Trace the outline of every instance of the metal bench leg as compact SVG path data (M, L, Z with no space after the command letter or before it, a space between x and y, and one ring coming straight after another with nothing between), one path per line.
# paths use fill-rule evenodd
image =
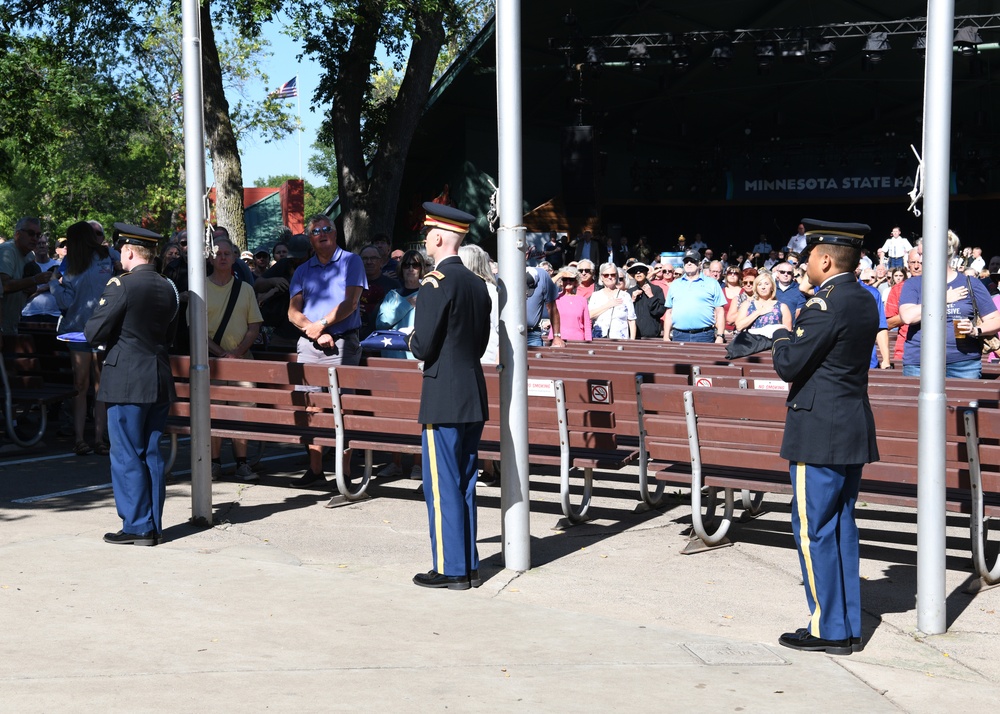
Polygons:
M700 453L700 444L697 427L697 418L694 408L692 391L684 392L685 412L691 458L692 479L691 492L692 527L699 540L690 540L682 550L682 554L691 554L720 547L732 545L726 535L731 524L734 507L734 496L733 489L724 489L724 511L719 526L710 534L706 529L706 520L702 516L702 490L704 483ZM709 498L713 501L709 513L714 513L715 489L709 488Z
M571 502L569 479L569 468L562 473L560 493L563 513L570 524L578 524L590 520L588 513L591 501L593 486L593 468L584 468L584 485L579 508L575 510Z
M649 484L648 461L648 453L646 448L645 415L642 399L641 387L642 383L642 376L637 374L635 382L639 431L639 487L641 500L650 509L656 508L663 503L666 483L662 481L657 481L655 488L651 493Z
M349 458L348 451L344 450L338 441L336 452L336 459L335 474L339 495L332 498L326 506L331 508L347 503L361 501L372 497L366 493L373 471L373 451L365 450L365 465L364 472L356 488L352 488L345 473L346 470L343 465L345 458Z
M744 515L748 517L757 517L763 513L762 503L764 494L761 492L753 492L744 488L741 492L742 507L744 510Z
M168 476L171 472L175 464L178 450L178 435L173 433L170 436L170 448L164 467L164 476Z
M587 513L589 509L592 495L593 475L592 468L584 468L584 488L579 509L573 509L570 498L570 458L568 420L564 384L562 380L555 380L553 384L555 390L557 414L560 436L560 500L565 519L560 521L555 528L560 529L569 524L578 524L589 520Z
M643 502L650 508L658 508L664 501L666 483L663 481L656 481L655 486L651 491L649 484L648 471L644 468L640 470L640 495Z
M370 481L372 472L372 451L365 451L365 472L357 488L352 489L345 474L344 461L349 453L345 443L346 439L346 431L344 427L343 409L340 390L335 367L331 367L328 371L331 396L336 428L335 469L335 476L339 494L331 498L326 507L331 508L371 498L365 493Z
M34 406L30 405L25 406L22 410L12 406L7 411L7 422L6 426L11 440L18 446L24 448L31 447L39 443L43 437L47 426L47 406L37 402ZM18 429L31 422L36 408L38 413L38 426L36 432L27 436L22 436Z
M984 502L977 426L975 409L966 409L963 415L965 426L971 489L970 535L973 560L981 581L970 590L978 590L1000 584L1000 557L991 569L986 561L986 543L988 531L984 514Z

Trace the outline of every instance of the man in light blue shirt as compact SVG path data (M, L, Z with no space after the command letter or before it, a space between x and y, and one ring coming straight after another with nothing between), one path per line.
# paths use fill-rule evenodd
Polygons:
M672 283L666 299L667 310L664 319L664 341L691 342L722 342L725 325L724 305L725 301L718 281L702 276L700 269L701 254L693 250L687 252L683 258L684 278Z

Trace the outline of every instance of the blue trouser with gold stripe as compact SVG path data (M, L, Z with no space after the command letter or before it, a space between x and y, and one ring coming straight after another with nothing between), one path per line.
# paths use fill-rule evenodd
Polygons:
M809 624L810 634L824 639L841 640L861 636L861 613L859 559L859 535L854 514L863 466L821 466L791 462L790 471L793 493L791 518L793 531L798 550L808 605L812 615Z
M477 455L484 422L447 424L425 424L422 435L422 472L424 496L427 504L434 571L447 576L463 576L478 568L476 507Z
M139 535L155 532L162 533L162 516L165 499L164 464L159 444L169 411L169 402L142 404L108 404L108 431L111 449L110 453L112 484L118 514L122 519L124 532Z

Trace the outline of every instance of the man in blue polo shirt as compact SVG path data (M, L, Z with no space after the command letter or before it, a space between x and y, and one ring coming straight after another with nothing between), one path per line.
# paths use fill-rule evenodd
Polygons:
M298 361L305 364L340 365L355 365L360 362L361 352L359 333L361 322L359 307L362 292L369 287L361 258L337 246L337 232L327 215L318 214L309 219L306 233L310 238L314 253L310 259L296 268L289 287L289 322L302 333L297 344ZM322 469L322 447L309 444L309 468L303 476L293 482L294 487L304 488L326 481Z
M700 268L701 256L698 251L690 250L682 258L684 275L682 279L673 281L666 299L666 314L664 318L664 341L691 342L722 342L725 325L724 305L725 301L718 281L702 276Z

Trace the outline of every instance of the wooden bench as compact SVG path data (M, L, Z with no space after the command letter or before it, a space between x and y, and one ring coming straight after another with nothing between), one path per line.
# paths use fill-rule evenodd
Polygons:
M640 419L643 435L640 451L640 469L656 469L656 478L691 486L693 530L701 542L685 549L688 553L728 543L727 534L732 523L735 490L790 493L789 464L779 453L784 430L786 396L742 389L686 389L664 385L641 385ZM1000 514L1000 410L952 400L947 406L945 469L948 511L969 513L973 554L979 553L977 567L985 582L1000 582L1000 565L992 573L985 565L985 541L984 516ZM859 498L870 502L909 507L917 506L917 457L918 409L915 402L872 400L881 461L865 465ZM710 532L706 524L714 509L714 498L703 518L701 500L703 487L724 491L724 511L718 527Z
M561 379L541 379L534 390L529 390L528 459L530 464L558 466L560 475L560 500L564 514L571 523L587 521L592 494L594 469L619 470L635 460L638 448L618 445L616 437L615 403L592 403L587 379L568 377ZM411 366L402 365L392 367L344 366L330 368L329 375L336 429L337 465L342 464L341 449L361 449L365 454L365 474L362 478L362 490L371 478L374 451L417 454L421 452L421 426L417 420L422 374ZM501 420L499 376L487 369L486 378L491 418L485 425L479 451L481 459L500 459ZM570 477L574 471L583 471L583 492L578 507L571 502Z
M7 435L17 445L24 448L31 447L41 441L47 428L49 407L56 403L71 399L78 393L72 384L72 374L70 369L68 384L61 379L55 379L52 373L44 368L44 361L55 362L56 355L42 355L35 352L35 340L30 334L4 337L4 353L0 365L0 380L3 390L4 423ZM63 360L69 370L69 358Z
M260 360L209 359L210 379L228 382L232 384L215 383L210 386L210 404L211 436L275 443L328 446L335 446L335 428L331 396L325 391L301 391L302 386L324 390L328 385L327 367L282 361ZM171 436L171 451L166 461L168 473L176 458L178 435L189 435L191 409L190 358L186 356L171 356L171 364L178 400L172 404L165 432ZM341 468L344 492L354 492ZM252 383L254 387L238 386L237 382Z
M691 377L687 374L676 374L669 372L636 371L628 366L622 366L613 362L596 371L571 360L529 360L528 379L562 380L577 379L585 381L591 400L595 390L604 390L614 407L615 434L619 446L637 450L639 435L636 404L636 376L640 374L647 383L689 385ZM642 502L652 509L663 504L665 483L639 474L639 495ZM379 358L367 358L366 365L377 367L393 367L404 361ZM416 362L408 361L409 365L416 370ZM487 376L496 370L486 369Z

